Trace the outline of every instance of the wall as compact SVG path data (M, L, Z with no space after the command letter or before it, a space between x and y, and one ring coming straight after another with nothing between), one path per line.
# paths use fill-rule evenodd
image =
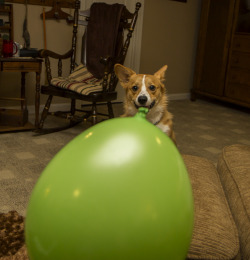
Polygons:
M186 93L189 93L190 89L192 86L198 33L200 16L201 0L187 0L187 3L165 0L146 0L144 8L144 17L142 43L141 56L140 73L147 73L152 74L166 64L168 65L168 70L166 74L166 84L168 92L174 98L179 98L187 96Z

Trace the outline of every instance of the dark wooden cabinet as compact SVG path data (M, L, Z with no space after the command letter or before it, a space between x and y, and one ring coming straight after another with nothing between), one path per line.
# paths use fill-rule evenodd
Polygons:
M246 107L250 107L250 1L246 0L203 0L201 14L199 37L193 87L191 91L191 99L195 100L197 96L206 96L225 101L241 105Z

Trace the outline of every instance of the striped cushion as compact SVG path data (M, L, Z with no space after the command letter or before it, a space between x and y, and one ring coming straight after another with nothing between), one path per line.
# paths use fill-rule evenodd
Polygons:
M86 67L82 64L75 68L75 69L67 78L61 77L52 78L51 83L53 85L62 88L77 92L83 95L87 95L93 92L102 91L102 78L101 80L96 78L89 72L88 72Z

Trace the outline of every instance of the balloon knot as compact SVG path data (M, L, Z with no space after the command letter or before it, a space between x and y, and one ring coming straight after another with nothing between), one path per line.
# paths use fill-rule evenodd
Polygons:
M146 118L146 114L148 113L149 109L144 107L140 107L138 110L137 114L135 115L143 118Z

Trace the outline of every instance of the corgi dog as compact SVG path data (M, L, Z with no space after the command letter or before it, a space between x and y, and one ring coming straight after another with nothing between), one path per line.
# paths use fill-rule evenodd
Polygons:
M125 90L124 113L121 117L127 117L134 116L137 112L139 107L145 107L149 109L146 117L148 121L155 125L159 128L170 137L176 145L175 135L173 129L172 115L167 109L167 101L166 89L163 83L165 79L165 73L167 69L167 64L160 69L153 75L143 74L137 74L132 70L120 64L116 64L114 68L117 77L120 83Z

